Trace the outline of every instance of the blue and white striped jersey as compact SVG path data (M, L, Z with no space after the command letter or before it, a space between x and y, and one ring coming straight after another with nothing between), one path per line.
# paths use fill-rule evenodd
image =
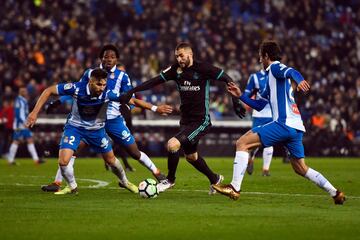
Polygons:
M266 70L268 75L268 83L267 88L262 95L262 97L266 97L270 102L271 107L273 116L273 120L283 123L288 126L299 130L305 132L305 128L301 117L300 112L295 101L294 94L291 84L290 75L293 73L299 73L294 69L286 66L278 61L274 61ZM299 83L303 79L300 74L300 79L295 79Z
M132 89L132 85L129 77L125 72L120 70L115 66L108 72L107 85L107 89L119 96L123 94ZM107 115L107 119L113 119L121 115L120 110L120 104L121 103L112 101L108 103ZM92 69L87 69L84 74L80 80L80 82L88 82L90 78L90 76ZM99 68L103 68L101 64Z
M266 88L268 78L266 72L263 70L257 72L250 75L247 85L245 89L245 93L248 97L252 97L255 93L256 95L255 99L259 99ZM272 118L272 113L271 108L269 104L268 104L260 111L253 110L252 115L253 117L264 118Z
M69 95L73 97L73 101L72 110L68 118L67 123L73 126L90 130L96 130L101 128L105 126L106 117L106 113L108 108L108 104L110 100L117 100L116 96L111 97L112 94L108 94L108 89L105 89L101 95L97 97L92 97L90 91L89 87L88 82L84 81L83 82L60 84L57 85L57 90L59 95Z
M29 108L27 99L22 96L19 95L15 100L14 107L15 114L14 118L13 127L14 130L25 129L26 129L25 125L27 117L29 113Z

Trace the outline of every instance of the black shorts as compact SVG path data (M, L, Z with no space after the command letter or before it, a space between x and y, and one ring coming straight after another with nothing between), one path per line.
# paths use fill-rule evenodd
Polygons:
M181 124L180 127L180 132L175 135L174 137L179 140L183 149L184 153L187 155L197 152L197 148L199 141L200 140L202 136L206 135L209 131L211 127L211 123L209 120L205 120L200 122L193 122L186 124Z

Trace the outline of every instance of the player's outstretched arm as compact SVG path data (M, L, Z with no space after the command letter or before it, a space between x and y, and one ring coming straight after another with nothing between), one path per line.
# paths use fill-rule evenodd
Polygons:
M232 98L233 108L236 115L240 118L244 118L246 114L246 110L239 98L241 95L241 91L239 87L233 82L228 82L227 87L228 92L231 94Z
M128 103L132 97L132 96L134 93L147 90L153 87L162 83L164 83L164 79L160 77L160 75L158 76L153 78L145 82L134 88L130 90L124 94L120 96L120 103Z
M37 119L38 114L43 106L51 95L58 95L57 89L56 85L53 85L53 86L46 88L40 96L34 108L30 114L29 114L25 125L27 126L25 127L33 127Z
M153 111L162 115L166 115L165 116L171 113L172 113L173 109L170 105L166 105L166 104L156 106L152 104L142 100L134 98L131 98L129 102L129 103L141 108Z

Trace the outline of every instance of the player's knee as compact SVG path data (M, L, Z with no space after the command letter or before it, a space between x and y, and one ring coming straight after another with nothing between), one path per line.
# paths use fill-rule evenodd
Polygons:
M116 160L116 158L112 151L107 153L102 154L104 161L108 164L112 166L113 166Z
M297 163L293 163L297 160L292 160L292 166L295 173L301 176L305 176L306 173L308 168L306 165L304 165Z
M248 151L248 148L246 143L243 138L239 138L236 142L236 150L239 151Z
M71 159L59 158L58 162L60 166L67 166L70 160Z
M175 138L170 138L172 139L168 140L167 147L168 151L173 152L175 152L179 150L181 145L179 141Z
M196 153L192 154L190 154L185 156L186 160L190 162L196 161L198 157Z

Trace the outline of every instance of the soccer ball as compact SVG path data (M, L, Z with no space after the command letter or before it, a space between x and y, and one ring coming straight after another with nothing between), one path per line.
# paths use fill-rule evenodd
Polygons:
M148 178L141 182L140 181L139 188L138 186L140 196L144 198L156 198L158 195L157 183L155 180Z

